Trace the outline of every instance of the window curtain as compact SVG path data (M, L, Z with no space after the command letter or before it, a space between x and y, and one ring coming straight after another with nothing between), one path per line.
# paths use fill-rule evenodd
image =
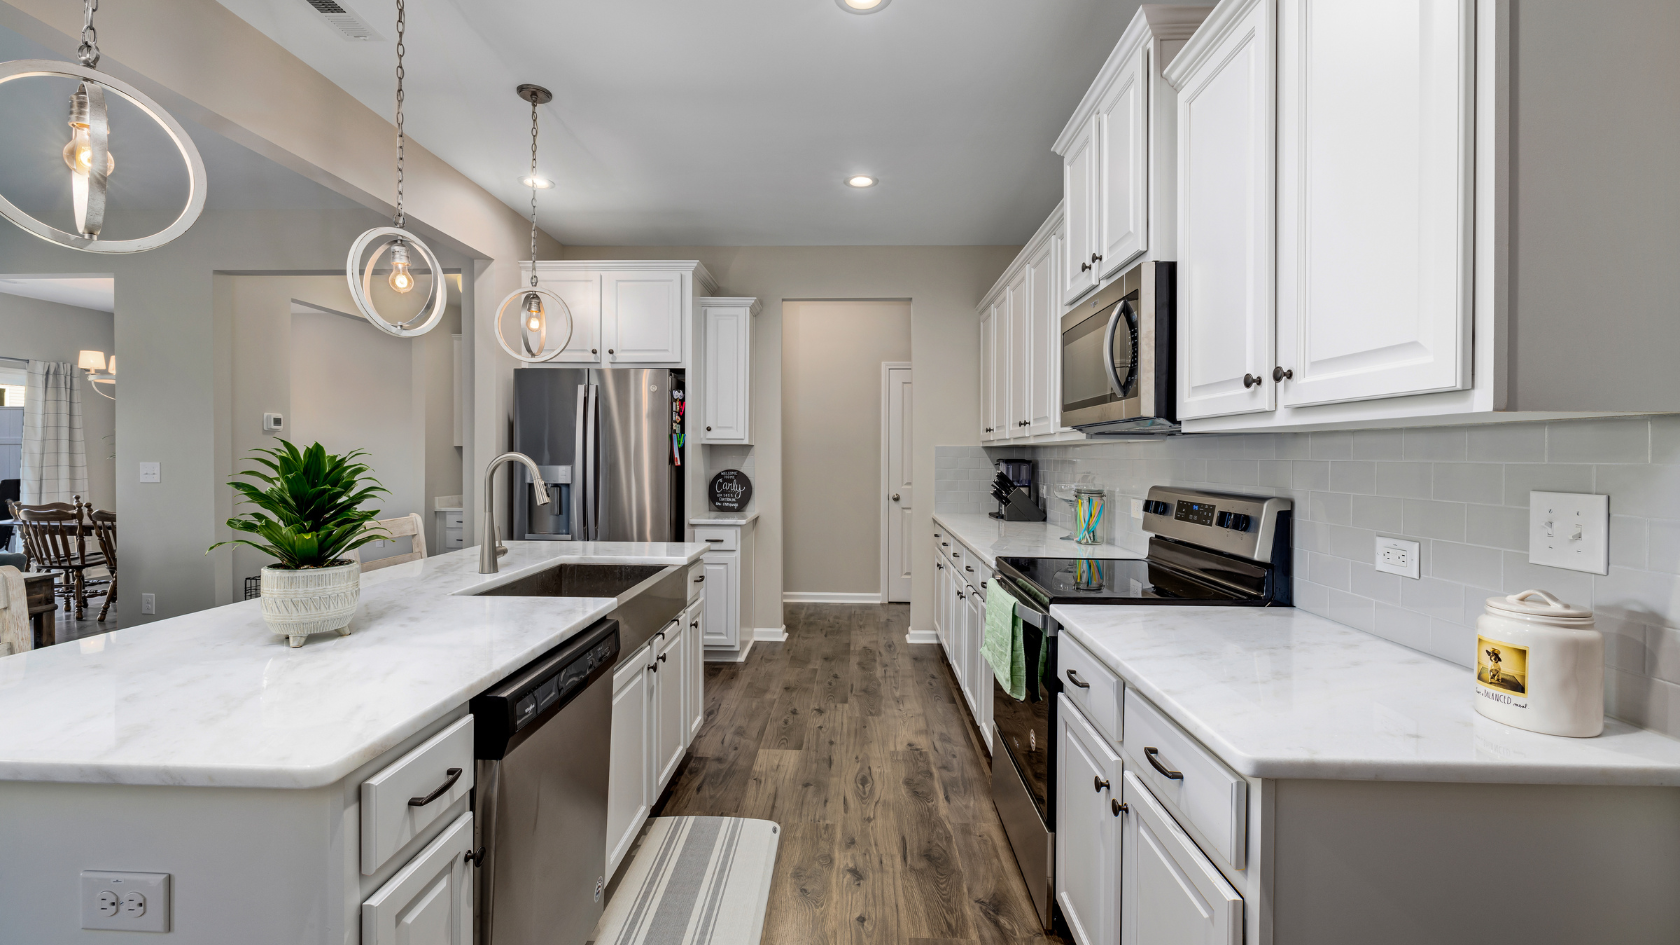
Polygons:
M21 503L33 505L71 501L74 496L86 496L88 489L80 387L75 366L71 363L30 360L27 372L21 466Z

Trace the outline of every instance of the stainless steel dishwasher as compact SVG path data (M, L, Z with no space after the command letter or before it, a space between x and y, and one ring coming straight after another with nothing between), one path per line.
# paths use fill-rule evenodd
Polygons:
M478 945L584 945L602 913L603 902L611 717L611 671L620 654L619 621L607 617L474 699L476 776L475 784Z

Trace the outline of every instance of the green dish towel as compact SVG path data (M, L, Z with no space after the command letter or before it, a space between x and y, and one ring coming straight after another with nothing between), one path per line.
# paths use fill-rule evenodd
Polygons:
M985 630L982 645L982 654L993 670L998 682L1014 700L1025 699L1026 675L1022 623L1016 613L1016 602L1011 595L999 589L987 595Z

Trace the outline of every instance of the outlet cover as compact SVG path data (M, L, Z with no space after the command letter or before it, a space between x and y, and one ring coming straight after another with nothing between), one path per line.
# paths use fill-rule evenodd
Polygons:
M1374 562L1376 571L1395 574L1412 579L1420 579L1420 546L1418 542L1401 539L1379 536L1375 537Z
M155 614L155 595L152 593L141 593L141 613L147 615Z
M1139 521L1143 520L1143 500L1139 498L1130 498L1130 509L1132 518Z
M80 872L80 909L83 929L170 932L170 874L88 870Z
M156 483L161 482L161 464L157 462L139 462L139 483Z
M1608 495L1539 492L1530 492L1529 563L1604 575L1608 573Z

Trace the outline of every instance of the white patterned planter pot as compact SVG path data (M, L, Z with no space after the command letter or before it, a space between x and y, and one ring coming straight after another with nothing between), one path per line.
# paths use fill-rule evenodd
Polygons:
M287 636L290 647L300 647L310 634L334 631L346 636L358 604L360 563L351 559L346 563L327 567L292 570L266 566L261 571L262 612L269 627L275 633Z

